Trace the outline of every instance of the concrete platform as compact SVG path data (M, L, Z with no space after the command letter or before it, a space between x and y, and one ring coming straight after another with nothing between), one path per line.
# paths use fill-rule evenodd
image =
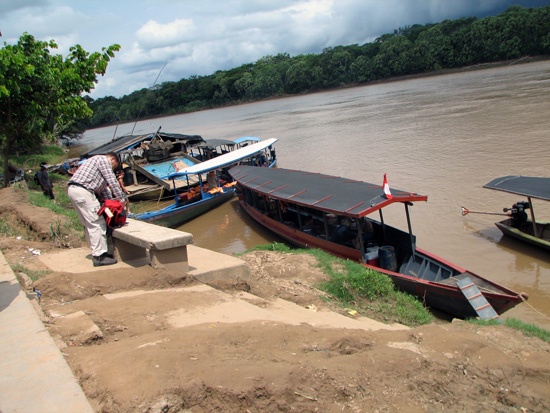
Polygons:
M13 272L0 251L0 355L0 409L1 413L18 412L93 412L92 408L57 346L40 320L30 301L22 290Z
M195 277L202 282L207 282L218 279L230 279L241 278L246 279L249 275L247 266L241 259L202 248L192 245L188 245L187 249L189 269L187 273ZM65 249L55 253L39 256L39 260L53 271L57 272L82 273L93 271L108 271L113 269L134 268L147 265L148 260L138 260L127 262L119 262L111 266L93 267L91 254L89 248Z

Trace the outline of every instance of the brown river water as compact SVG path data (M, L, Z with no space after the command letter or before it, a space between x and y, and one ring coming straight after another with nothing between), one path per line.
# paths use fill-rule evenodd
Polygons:
M428 195L428 202L416 204L411 210L412 227L419 247L516 291L529 293L529 301L505 313L504 317L512 317L550 329L550 253L504 237L494 224L501 217L471 213L462 217L461 206L473 211L498 212L525 198L482 188L484 184L497 177L508 175L550 176L550 61L391 82L267 101L119 125L115 135L155 132L161 125L163 131L202 135L204 139L249 136L280 139L276 144L279 167L326 173L381 184L386 172L390 187ZM179 228L192 234L198 246L226 253L239 253L252 246L281 240L252 221L240 208L236 198ZM78 152L111 140L116 131L113 126L86 131ZM387 223L406 230L404 211L396 206L383 214ZM538 220L550 220L550 203L534 199L534 209Z

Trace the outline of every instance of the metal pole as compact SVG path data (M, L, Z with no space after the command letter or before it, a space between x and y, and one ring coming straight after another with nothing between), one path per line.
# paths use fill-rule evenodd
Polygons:
M385 244L386 241L386 228L384 222L382 210L381 208L379 211L380 220L382 228L383 236L383 240Z
M531 197L528 197L528 201L530 206L530 211L532 222L533 228L533 232L534 236L538 238L539 236L537 229L534 211Z
M362 234L362 230L361 219L368 219L366 218L356 218L356 225L358 233L360 248L360 252L363 259L363 262L366 263L366 251L364 245L363 237Z
M408 227L410 239L412 256L413 256L413 260L415 257L415 251L414 238L412 233L412 229L409 211L409 202L404 202L406 214Z
M179 197L177 191L176 185L175 182L175 178L172 179L172 180L174 191L175 196L175 200L176 206L179 206Z

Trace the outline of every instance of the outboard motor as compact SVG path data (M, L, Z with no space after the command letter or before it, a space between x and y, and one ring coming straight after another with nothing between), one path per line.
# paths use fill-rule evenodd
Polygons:
M513 225L518 228L527 221L528 217L525 211L530 208L529 202L525 201L521 201L513 204L512 208L504 208L503 211L506 212L511 212L511 216L513 220Z

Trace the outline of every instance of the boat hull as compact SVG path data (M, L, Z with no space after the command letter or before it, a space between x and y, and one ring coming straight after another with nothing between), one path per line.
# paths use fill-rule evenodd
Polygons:
M126 188L130 190L130 195L129 193L128 198L131 202L140 201L145 201L156 200L163 195L163 188L159 186L152 187L138 192L132 192L127 186Z
M477 315L456 284L456 280L468 276L478 284L485 285L498 292L483 292L484 296L499 315L527 299L527 297L492 282L416 247L413 259L417 262L426 262L430 264L439 266L452 275L452 283L447 280L432 281L389 270L378 266L363 264L368 268L381 272L391 277L397 288L410 294L419 297L427 307L434 308L460 318L476 317ZM281 237L295 245L304 248L318 248L338 257L355 261L362 262L361 252L356 249L332 242L290 227L281 222L266 216L245 202L243 197L239 196L240 204L252 218ZM405 264L401 264L400 269L405 269ZM411 273L414 270L408 269Z
M421 279L367 264L362 264L366 267L379 271L391 277L397 288L412 295L419 297L427 307L434 308L460 318L469 318L478 316L455 282L451 285L441 282L435 282ZM497 314L501 314L517 305L528 298L498 285L500 292L483 291L483 295L491 305ZM469 271L463 270L449 263L444 263L461 272L456 277L456 279L468 277L474 281L486 283L491 283L476 274ZM420 257L428 257L432 260L443 262L442 259L418 248L417 247L415 254ZM493 286L497 285L491 282Z
M536 229L540 237L533 236L533 228L532 221L528 221L522 224L521 228L518 228L512 225L512 219L506 219L495 224L503 234L524 242L550 251L550 223L537 222Z
M177 227L194 218L226 202L232 198L235 193L234 189L227 190L227 192L216 194L208 198L190 204L177 207L173 205L169 207L156 211L135 215L134 218L159 225L172 228Z

